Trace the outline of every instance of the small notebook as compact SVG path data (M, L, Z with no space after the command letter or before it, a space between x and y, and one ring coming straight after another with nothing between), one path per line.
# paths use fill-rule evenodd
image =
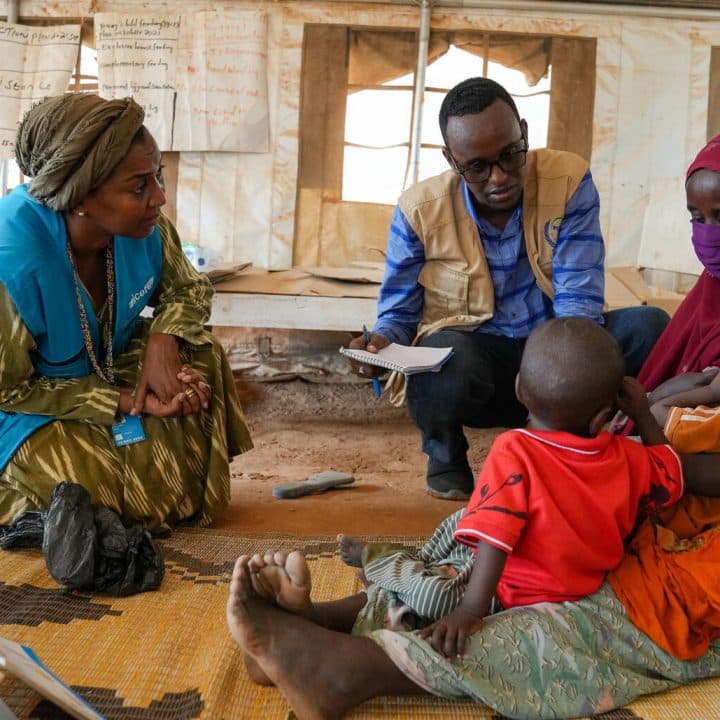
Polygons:
M340 347L340 353L356 361L400 372L407 375L430 371L438 371L442 366L453 354L453 347L440 347L409 346L392 343L375 353L363 350Z

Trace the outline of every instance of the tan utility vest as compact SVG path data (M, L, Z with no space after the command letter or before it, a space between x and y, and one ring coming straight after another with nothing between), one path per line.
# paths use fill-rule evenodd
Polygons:
M477 326L492 318L494 311L494 288L477 225L466 208L461 178L454 170L448 171L419 183L402 194L398 204L410 225L424 246L425 262L418 281L424 288L423 312L414 344L424 337L446 327ZM524 237L530 265L540 288L549 298L553 297L552 260L566 206L589 167L586 161L573 153L544 149L528 152L523 196L522 217ZM391 403L400 404L404 401L404 377L393 374L388 382Z

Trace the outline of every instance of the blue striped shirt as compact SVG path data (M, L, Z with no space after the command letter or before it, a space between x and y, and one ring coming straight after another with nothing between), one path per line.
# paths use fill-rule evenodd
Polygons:
M516 338L526 338L537 325L552 317L569 316L587 317L601 324L604 295L604 246L599 223L599 196L589 170L568 202L560 229L552 263L553 302L544 295L537 284L527 256L522 223L522 204L518 206L502 231L476 215L468 185L463 182L465 206L477 225L494 287L495 313L491 319L479 327L480 331ZM422 314L424 289L417 280L425 261L424 247L400 209L396 206L390 229L386 253L386 271L379 293L378 318L373 331L385 335L390 341L408 344L413 340Z

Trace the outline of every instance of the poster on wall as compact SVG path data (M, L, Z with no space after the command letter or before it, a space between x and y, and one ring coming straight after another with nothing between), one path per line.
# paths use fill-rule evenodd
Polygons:
M27 111L36 103L44 98L65 93L76 63L79 49L81 29L79 25L66 25L47 27L29 26L0 22L0 53L2 57L0 78L0 159L12 158L14 154L14 144L19 122Z
M99 94L109 99L131 96L145 109L145 123L163 151L208 151L267 152L269 148L269 129L267 71L267 17L265 11L251 10L202 11L183 15L130 15L115 13L101 13L94 16L98 65Z

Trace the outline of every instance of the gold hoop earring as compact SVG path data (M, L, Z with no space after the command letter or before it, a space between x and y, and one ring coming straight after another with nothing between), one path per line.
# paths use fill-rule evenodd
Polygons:
M87 212L86 211L82 211L78 210L80 211L76 211L77 216L80 217L85 217L87 216Z

